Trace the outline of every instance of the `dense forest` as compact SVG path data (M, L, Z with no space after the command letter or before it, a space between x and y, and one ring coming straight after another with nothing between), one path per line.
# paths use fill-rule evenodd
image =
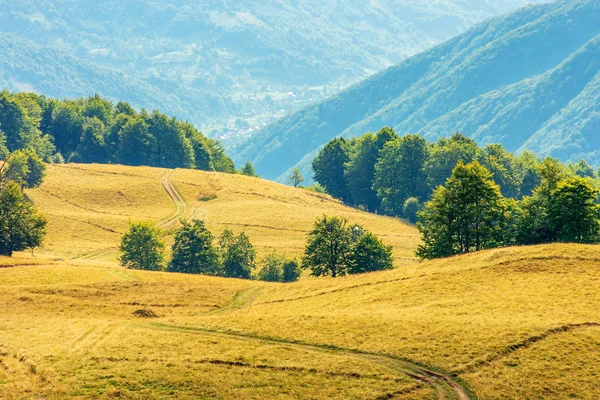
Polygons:
M398 136L392 129L385 127L375 134L369 133L351 140L337 137L324 146L313 162L314 178L327 192L349 204L374 212L405 218L416 223L423 235L424 244L419 251L420 256L426 258L444 257L493 247L554 242L556 241L594 243L600 241L600 214L598 206L600 179L599 173L584 160L566 165L548 156L543 160L526 151L518 155L509 152L497 143L481 147L472 140L459 133L431 144L419 135Z
M386 127L374 134L369 133L351 140L337 137L324 146L313 162L314 178L328 193L346 203L369 211L416 221L416 212L432 195L437 188L444 185L459 162L469 163L477 161L491 173L503 196L519 200L531 195L543 180L540 168L545 161L527 151L516 155L504 149L502 145L496 144L481 147L473 140L459 133L432 143L418 135L398 136L393 129ZM566 176L577 176L589 179L594 186L600 187L600 180L596 171L584 160L564 165L556 160L552 160Z
M135 166L142 165L170 168L190 168L235 173L235 165L218 142L205 136L189 123L172 118L158 111L149 112L143 109L139 112L126 102L113 103L97 95L73 100L57 100L31 93L11 93L3 90L0 94L0 149L5 147L10 153L22 149L33 151L46 162L115 163Z

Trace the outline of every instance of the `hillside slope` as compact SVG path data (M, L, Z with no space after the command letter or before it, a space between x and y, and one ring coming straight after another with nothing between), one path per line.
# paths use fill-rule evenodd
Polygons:
M4 57L0 61L0 84L19 91L22 85L53 97L72 97L100 92L103 96L127 100L142 107L150 108L156 103L167 101L169 106L161 109L201 126L226 123L231 117L269 119L283 109L290 110L323 98L336 90L456 35L486 18L524 6L533 0L509 0L500 2L489 0L441 0L425 3L411 0L339 1L324 3L314 0L287 3L279 1L222 0L197 2L187 0L159 1L99 2L27 0L17 2L3 1L0 10L0 24L3 32L13 34L0 40L19 44L18 58ZM104 77L107 67L129 76L128 86L112 85L110 77ZM91 67L99 72L90 85L74 85L69 82L87 82ZM52 58L56 52L62 63L58 69ZM159 91L147 98L148 86ZM180 103L166 100L175 96Z
M526 148L539 154L556 156L566 161L583 157L593 164L599 166L597 132L600 127L598 92L600 72L600 3L593 0L561 1L555 3L529 7L506 16L494 18L435 48L410 59L354 86L324 102L304 109L269 126L234 154L237 160L252 160L261 174L272 179L285 176L285 171L299 163L306 175L310 175L310 161L319 147L337 135L349 137L380 129L384 125L394 127L399 134L419 133L432 140L459 131L474 138L481 144L500 142L511 152Z
M247 233L261 257L272 250L294 256L302 254L307 235L316 219L324 214L343 216L353 223L359 223L380 236L388 244L393 246L397 266L415 262L414 252L420 240L417 228L396 219L378 216L347 207L328 196L286 186L260 179L243 176L183 169L171 170L146 167L127 167L115 165L89 165L68 164L49 166L47 176L41 188L26 191L39 210L49 218L49 233L41 253L66 258L103 259L114 260L121 235L127 231L129 221L149 220L168 230L176 227L180 218L202 218L214 234L219 234L226 228Z
M124 270L111 264L79 261L58 262L41 258L0 259L0 301L2 337L0 349L0 396L7 399L36 398L232 398L407 398L595 399L600 393L597 377L600 373L599 269L600 251L599 246L557 245L499 249L449 259L420 263L390 271L335 279L304 279L294 284L271 284L252 281Z

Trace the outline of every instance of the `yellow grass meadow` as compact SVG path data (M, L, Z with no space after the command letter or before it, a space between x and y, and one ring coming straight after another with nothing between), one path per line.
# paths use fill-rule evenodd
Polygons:
M335 398L339 399L440 398L527 399L600 398L600 247L588 245L551 245L499 249L436 261L418 262L412 256L419 241L416 229L401 222L347 208L328 197L251 178L193 171L101 166L64 165L51 167L43 187L27 193L51 220L47 247L34 257L26 253L0 260L0 397L9 399L118 398L241 399ZM226 227L247 232L262 254L274 250L298 256L314 218L324 213L345 216L368 227L394 247L396 270L334 279L302 278L298 283L284 284L120 269L113 249L130 219L150 219L170 230L180 215L202 217L216 234Z

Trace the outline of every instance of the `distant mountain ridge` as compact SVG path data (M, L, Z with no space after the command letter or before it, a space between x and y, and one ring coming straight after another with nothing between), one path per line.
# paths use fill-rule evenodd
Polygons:
M377 130L385 125L394 127L399 134L419 133L432 140L459 131L474 138L481 144L500 142L513 152L526 148L539 154L556 156L565 161L583 157L596 166L600 165L600 93L600 2L593 0L560 1L554 3L528 7L508 15L494 18L445 43L374 76L317 105L308 107L271 125L232 155L238 160L252 160L262 175L274 179L283 177L290 168L299 164L306 175L310 175L310 162L321 145L337 135L350 137Z
M539 0L440 0L421 2L410 0L334 0L326 2L315 0L290 1L270 0L257 1L249 0L142 0L118 1L36 0L0 1L0 25L3 33L0 39L0 84L10 90L32 90L53 97L79 97L99 93L105 97L126 100L140 107L157 108L208 129L234 123L236 117L248 120L254 126L282 114L327 97L350 84L460 33L484 19ZM20 48L15 52L6 51L11 44ZM123 73L124 79L115 79L115 73Z

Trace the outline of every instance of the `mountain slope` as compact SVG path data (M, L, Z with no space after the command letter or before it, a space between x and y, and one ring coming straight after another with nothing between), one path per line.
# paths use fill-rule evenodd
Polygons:
M516 9L533 0L512 0L500 2L489 0L438 0L424 3L411 0L379 0L370 2L347 0L324 3L314 0L283 2L275 0L257 1L218 0L197 2L187 0L167 1L136 0L127 2L25 1L0 1L0 23L2 31L20 38L19 46L30 50L18 52L19 59L3 57L0 61L0 75L6 74L1 83L14 90L27 85L53 97L89 95L96 90L106 97L130 99L132 103L149 108L164 98L175 97L167 111L201 126L224 124L234 116L249 119L253 123L265 121L284 110L291 110L323 98L343 87L458 34L488 17ZM81 63L94 65L94 69L113 68L130 77L128 86L108 85L109 81L101 79L81 87L67 82L86 81L90 68L81 67ZM58 56L67 73L47 62L54 54L62 54L70 57ZM22 74L13 64L26 66L36 73ZM148 86L152 87L153 95L148 99Z
M306 174L310 175L309 161L320 146L337 135L352 136L379 129L385 125L393 126L399 133L420 133L432 140L459 131L475 138L482 144L500 142L513 152L525 147L538 153L555 155L567 160L584 155L592 164L599 165L600 161L593 153L595 140L591 135L597 123L594 116L598 106L596 81L599 68L600 3L590 0L562 1L550 4L529 7L506 16L494 18L431 50L410 59L354 86L324 102L304 109L269 126L234 154L238 160L253 159L260 174L270 178L277 178L299 161ZM564 148L565 139L541 139L545 132L560 132L570 126L570 136L578 139L577 148ZM579 112L586 113L581 120Z

